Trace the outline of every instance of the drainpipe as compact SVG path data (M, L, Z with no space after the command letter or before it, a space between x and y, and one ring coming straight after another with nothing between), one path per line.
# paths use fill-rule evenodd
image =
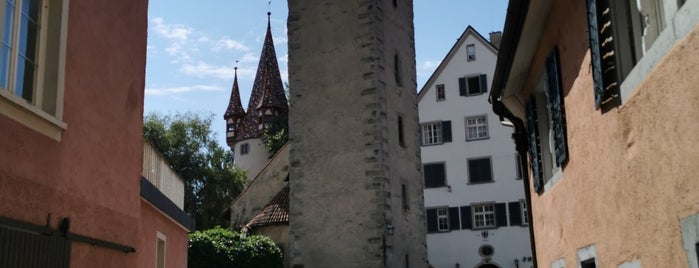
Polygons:
M513 115L499 99L493 99L493 111L502 118L506 118L512 123L513 131L512 138L515 143L516 151L520 157L525 159L528 153L529 147L528 134L522 120ZM527 161L519 161L520 169L522 172L522 176L525 198L527 206L528 229L530 238L530 244L532 256L532 261L533 267L537 267L537 258L534 231L534 221L532 212L531 193L530 188L531 182L529 179Z

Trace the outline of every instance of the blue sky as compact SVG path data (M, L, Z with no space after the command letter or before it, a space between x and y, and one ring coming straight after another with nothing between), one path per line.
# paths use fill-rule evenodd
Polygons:
M233 70L237 60L239 85L243 104L246 108L259 58L266 29L268 8L272 12L271 27L282 78L286 83L287 77L287 44L286 29L287 1L276 0L269 5L267 0L209 0L195 1L173 0L150 0L149 5L145 108L146 113L155 111L165 113L189 111L205 115L214 114L214 130L220 143L225 146L224 132L225 125L222 115L227 106L233 79ZM487 38L490 31L502 31L508 1L502 0L414 0L417 77L419 90L467 26L471 25Z

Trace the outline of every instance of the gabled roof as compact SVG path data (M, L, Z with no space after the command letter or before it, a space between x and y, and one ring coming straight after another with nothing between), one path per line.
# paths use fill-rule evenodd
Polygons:
M284 115L288 114L288 105L280 73L272 36L269 16L272 14L268 12L268 22L266 35L261 54L250 98L245 116L236 127L236 131L232 140L234 143L242 140L261 137L264 130L259 127L261 117L260 108L275 108L280 115Z
M239 90L237 78L237 66L235 70L234 80L231 93L229 104L225 113L224 114L224 119L228 120L229 118L234 117L242 117L246 114L242 107Z
M289 222L288 214L289 208L289 193L290 187L287 185L264 207L262 211L253 218L250 222L246 224L246 227L251 228L251 227L271 225L278 224L284 224Z
M475 36L477 40L481 42L484 46L497 55L498 49L470 25L469 25L460 36L430 77L420 90L418 93L418 102L422 99L434 82L444 69L448 63L453 58L456 53L464 44L468 36L471 35Z

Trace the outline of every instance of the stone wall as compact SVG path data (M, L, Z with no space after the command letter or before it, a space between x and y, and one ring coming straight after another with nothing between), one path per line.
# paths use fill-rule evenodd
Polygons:
M419 156L412 1L344 1L312 0L289 2L288 32L289 36L290 132L290 255L292 267L405 267L407 261L411 267L420 267L426 263L424 210ZM408 205L403 207L403 184L406 190ZM399 131L399 116L404 130Z

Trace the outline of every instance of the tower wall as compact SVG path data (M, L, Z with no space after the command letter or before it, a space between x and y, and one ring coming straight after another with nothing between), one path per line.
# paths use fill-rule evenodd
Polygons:
M254 179L262 169L268 163L270 155L262 142L261 138L253 138L236 142L234 145L234 164L238 167L246 171L248 181ZM240 146L247 143L249 149L247 154L242 154Z
M308 0L289 2L288 32L289 36L290 130L290 254L292 267L424 267L426 262L424 208L423 204L416 91L414 38L412 0L386 1L379 0L349 1Z

